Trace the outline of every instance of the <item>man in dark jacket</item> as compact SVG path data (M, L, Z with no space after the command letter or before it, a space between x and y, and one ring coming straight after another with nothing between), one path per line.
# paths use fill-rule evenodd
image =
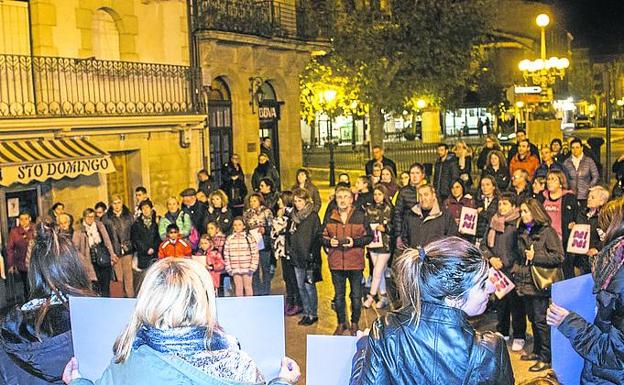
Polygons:
M141 202L140 207L141 215L136 219L131 228L131 236L133 247L137 254L138 264L139 269L147 269L153 261L157 258L157 252L160 240L157 217L153 209L153 203L149 200Z
M403 229L402 238L404 244L411 248L421 247L436 239L446 236L457 235L457 224L451 215L439 205L434 188L430 185L423 185L418 190L418 195L419 203L410 210L405 220L405 225Z
M202 169L197 173L198 183L198 191L201 191L207 196L211 195L210 194L214 189L212 178L206 169Z
M409 185L400 189L398 193L394 212L393 225L394 234L402 234L404 221L411 209L418 204L418 188L421 186L426 184L424 167L419 163L415 163L411 165L409 172L410 178Z
M21 277L23 285L24 299L27 300L29 296L28 271L28 267L26 263L26 258L29 242L35 238L35 232L34 227L31 222L31 215L24 211L19 213L18 219L19 225L11 229L9 236L6 250L8 273L18 273Z
M515 197L512 193L506 192L499 197L498 204L498 211L493 217L480 247L483 254L490 262L491 266L500 271L511 279L511 270L515 260L520 258L517 248L517 230L520 218L518 209L515 204ZM510 329L510 316L512 321L513 333L512 351L521 351L524 347L526 339L526 316L523 303L514 289L501 299L497 300L496 305L498 322L496 328L499 333L508 338Z
M448 145L444 143L440 143L437 148L438 158L435 163L434 170L434 187L442 203L449 196L452 183L458 179L460 174L458 162L457 158L454 153L450 153L449 150Z
M372 150L372 154L373 158L366 163L365 168L366 175L372 175L373 168L374 164L378 163L382 165L382 168L387 166L391 168L395 176L397 176L397 172L396 165L394 161L388 158L384 157L384 149L380 146L373 146Z
M110 206L102 219L103 224L105 225L116 255L111 256L115 273L118 280L123 283L124 295L129 298L134 298L133 275L132 265L133 251L131 237L131 228L134 221L134 217L128 208L124 204L122 198L118 195L114 195Z
M355 209L353 205L353 195L350 189L343 187L338 187L335 194L336 208L331 212L330 217L324 225L322 235L322 242L327 251L329 266L335 291L335 309L338 319L338 326L333 335L342 335L346 333L356 335L361 311L362 282L364 263L365 246L372 241L373 235L363 210ZM349 280L351 305L351 324L346 322L345 306L346 284Z
M197 200L196 195L196 190L193 188L187 188L181 192L182 202L182 210L188 213L191 219L194 228L202 235L206 233L206 224L207 208L205 204Z
M542 177L546 178L548 172L557 170L563 172L567 180L569 180L569 175L568 177L567 172L562 164L558 162L553 158L553 154L549 147L544 147L540 150L542 161L536 170L534 174L533 179L538 177Z
M275 187L276 191L280 191L280 179L279 174L277 170L266 154L262 153L258 157L258 165L255 169L252 176L252 187L255 192L259 192L259 187L260 181L264 178L268 178L272 180Z

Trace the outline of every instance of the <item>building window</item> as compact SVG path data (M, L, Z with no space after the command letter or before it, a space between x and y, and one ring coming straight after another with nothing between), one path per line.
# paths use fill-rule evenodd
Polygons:
M97 59L106 60L120 60L119 33L116 23L111 12L105 9L99 9L94 14L93 20L92 39L93 54Z

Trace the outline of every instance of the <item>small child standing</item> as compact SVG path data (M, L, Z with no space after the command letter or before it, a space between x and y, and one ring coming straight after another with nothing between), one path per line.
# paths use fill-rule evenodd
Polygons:
M226 271L233 277L235 286L235 292L236 296L253 296L252 280L254 272L257 270L259 261L259 254L255 238L246 229L245 223L241 217L238 217L233 220L232 228L234 233L227 237L224 247L223 257L224 257Z
M220 286L220 280L222 272L225 270L225 263L220 252L216 249L214 244L208 234L204 234L201 238L199 244L199 248L195 255L194 259L206 266L207 269L210 273L216 293L217 293ZM200 260L196 257L205 257Z
M223 254L223 250L226 239L226 237L216 222L209 222L207 225L207 234L212 242L215 249L218 250L220 254Z

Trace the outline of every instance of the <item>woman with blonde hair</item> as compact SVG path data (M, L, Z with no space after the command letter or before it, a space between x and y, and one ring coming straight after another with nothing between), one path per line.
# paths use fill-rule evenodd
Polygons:
M397 311L388 313L374 322L369 336L359 340L350 385L386 384L405 385L425 383L430 384L487 384L508 385L515 384L509 355L502 335L492 332L477 332L468 321L468 317L482 314L486 309L489 296L495 290L488 279L489 264L476 247L468 242L457 237L449 237L429 243L424 248L406 250L395 263L398 280L397 284L402 305Z
M143 282L134 311L126 328L117 339L113 347L114 359L96 383L100 385L130 383L135 385L172 384L199 384L203 385L232 384L264 384L264 379L254 361L244 352L240 350L234 338L225 334L218 324L216 316L216 301L212 280L207 270L195 261L176 258L166 258L150 267ZM268 384L294 384L300 375L296 362L286 358L282 362L281 376ZM88 380L80 378L77 361L73 358L65 369L63 379L72 385L91 384Z
M229 235L231 229L233 217L233 213L229 206L229 201L228 197L223 190L219 189L212 192L209 196L209 204L206 219L206 225L211 222L214 222L219 228L224 235Z

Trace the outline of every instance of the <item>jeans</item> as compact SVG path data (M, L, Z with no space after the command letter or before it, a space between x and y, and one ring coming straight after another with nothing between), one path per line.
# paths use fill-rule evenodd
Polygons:
M271 291L271 282L273 275L271 272L271 251L266 249L259 251L259 264L258 269L254 272L253 277L253 291L254 295L269 295Z
M302 299L300 293L298 284L298 280L295 273L295 268L292 264L291 259L281 258L282 271L282 275L285 283L286 289L286 304L292 306L302 306Z
M513 330L513 338L526 340L526 315L524 305L521 298L517 295L517 291L514 289L504 297L497 301L496 305L498 322L496 328L498 332L505 336L509 336L510 326L510 317Z
M351 307L351 322L357 325L359 322L361 311L362 286L363 270L331 270L332 280L335 291L335 310L340 324L346 323L346 281L349 280Z
M103 297L110 297L110 283L112 276L112 267L101 267L94 264L94 269L96 274L97 280L97 286L96 291Z
M548 308L550 300L550 297L530 296L524 296L523 300L525 304L526 311L532 325L534 340L534 344L533 353L539 356L539 360L546 363L551 363L551 347L550 328L547 324L546 319L546 312Z
M318 300L316 286L314 282L310 283L306 282L306 269L295 267L294 270L296 276L296 280L299 292L300 297L303 305L303 310L304 316L313 317L318 317Z

